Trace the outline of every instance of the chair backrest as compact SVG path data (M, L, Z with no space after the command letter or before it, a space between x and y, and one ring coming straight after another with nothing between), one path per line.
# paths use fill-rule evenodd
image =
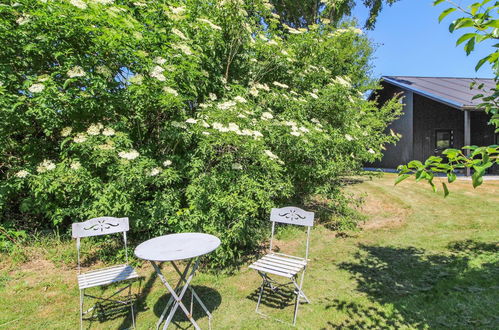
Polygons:
M313 225L314 221L314 212L309 212L297 207L284 207L282 208L272 208L270 218L272 222L272 230L270 244L270 249L272 252L273 246L273 241L275 229L275 223L280 223L298 225L307 227L307 237L305 259L308 259L309 244L310 238L310 230Z
M95 218L82 222L72 224L72 237L76 238L76 242L78 255L78 272L80 272L80 238L87 237L104 235L116 233L123 233L126 262L128 265L127 242L127 238L126 233L129 229L129 220L127 217L123 218L107 217L98 217L100 218Z

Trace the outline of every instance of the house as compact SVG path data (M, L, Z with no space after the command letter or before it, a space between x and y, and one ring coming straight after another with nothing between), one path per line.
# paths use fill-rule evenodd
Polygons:
M488 90L496 86L494 79L468 78L429 77L398 76L382 76L380 83L383 88L371 94L370 99L376 99L380 105L397 94L404 96L402 100L404 113L400 118L393 122L389 128L403 136L396 145L387 146L382 160L372 164L374 167L392 169L401 164L405 164L412 160L418 160L422 161L433 155L441 155L441 152L447 148L460 148L466 145L489 145L498 143L498 135L494 133L495 129L492 125L487 125L491 117L482 110L478 109L479 99L473 100L473 96L480 93L478 89L470 87L473 81L477 85L484 84L483 89Z

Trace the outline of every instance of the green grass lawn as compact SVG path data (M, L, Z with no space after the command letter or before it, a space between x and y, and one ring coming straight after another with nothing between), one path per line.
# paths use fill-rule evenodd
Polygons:
M297 327L309 329L354 328L499 328L499 224L499 182L488 182L474 191L470 183L458 182L451 185L451 195L445 199L441 195L432 193L429 186L408 181L393 187L394 175L385 176L346 188L357 195L367 194L365 203L361 210L368 218L362 231L345 233L339 235L319 225L313 229L310 254L311 260L305 281L304 290L313 303L300 306ZM56 328L65 329L78 327L78 293L75 268L65 260L73 257L75 248L72 242L37 244L27 254L29 259L21 262L14 256L0 255L0 327L26 329ZM292 321L292 303L284 300L266 299L261 309L271 317L265 318L255 313L255 297L261 281L257 273L244 266L235 274L230 276L199 273L193 282L195 289L213 312L212 329L288 329L290 325L273 320L277 318ZM151 265L144 263L138 270L143 277L141 298L138 303L137 326L141 329L153 329L167 297L160 281L153 273ZM301 231L286 231L277 245L284 250L297 253L303 248ZM130 326L130 318L125 315L110 320L85 322L87 328L121 328ZM194 316L202 328L208 327L208 320L195 308ZM179 312L175 324L185 328L188 324ZM175 279L173 270L166 264L163 272L171 279Z

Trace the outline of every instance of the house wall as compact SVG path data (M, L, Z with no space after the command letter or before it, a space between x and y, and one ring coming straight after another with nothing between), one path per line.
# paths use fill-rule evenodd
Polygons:
M422 161L431 156L436 155L435 150L435 130L440 129L452 129L454 134L454 148L460 148L464 146L464 112L455 108L449 106L435 101L420 95L414 94L414 110L415 114L413 123L414 129L414 159Z
M380 168L396 168L401 164L407 163L413 159L413 93L408 91L403 90L390 84L382 83L384 89L379 93L378 100L378 104L382 105L387 101L392 98L398 93L403 93L403 97L402 101L404 104L403 113L400 118L393 122L388 128L386 133L389 134L390 129L402 135L401 139L395 144L385 145L386 149L382 160L369 165L370 166Z

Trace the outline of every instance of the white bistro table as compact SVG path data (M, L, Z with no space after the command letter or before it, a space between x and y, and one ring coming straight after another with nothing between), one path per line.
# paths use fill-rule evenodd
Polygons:
M135 255L141 259L150 261L159 277L170 293L171 296L155 327L158 329L173 301L175 301L165 322L163 329L166 329L171 322L176 311L179 306L196 329L200 329L192 315L193 303L192 299L195 298L208 316L210 324L212 315L190 285L199 264L199 257L209 253L218 248L221 242L218 238L212 235L201 233L180 233L157 237L144 242L137 246L135 250ZM166 280L157 263L170 261L175 270L179 274L180 278L174 290ZM191 301L190 312L183 303L182 299L188 288L191 290ZM187 264L183 272L181 272L175 261L188 260Z

